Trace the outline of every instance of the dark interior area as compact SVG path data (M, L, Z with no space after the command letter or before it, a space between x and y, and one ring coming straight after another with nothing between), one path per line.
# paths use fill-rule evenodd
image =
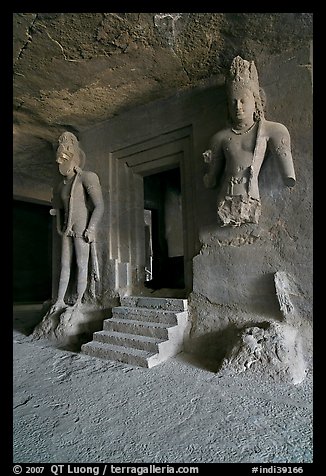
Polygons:
M49 213L50 206L15 200L13 202L13 299L14 303L32 303L43 302L51 297L51 265L52 247L52 226L51 217Z
M146 274L147 278L144 285L152 289L169 288L184 289L184 267L183 244L182 214L181 205L181 191L180 168L174 168L174 169L144 177L144 207L146 212L150 211L150 219L145 228L146 250L147 260L151 259L151 268L150 272Z

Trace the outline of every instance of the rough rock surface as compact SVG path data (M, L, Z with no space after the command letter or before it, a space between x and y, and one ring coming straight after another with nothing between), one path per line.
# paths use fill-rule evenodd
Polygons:
M294 51L307 43L312 37L312 13L307 13L66 13L13 13L14 131L14 176L16 185L22 185L27 177L40 179L51 186L53 177L52 148L58 136L65 130L77 132L141 104L167 97L224 73L233 57L238 53L254 60L272 55Z
M80 348L80 345L91 338L93 332L97 331L102 329L103 320L108 313L93 305L83 304L77 308L70 306L52 313L49 310L45 315L42 320L35 328L32 335L33 339L42 339L47 338L61 347L72 348Z
M226 371L232 374L238 374L249 370L255 373L259 372L262 374L269 375L273 378L279 378L297 384L301 383L304 379L306 374L306 365L303 354L300 337L297 330L293 327L285 323L266 323L265 327L249 327L239 332L237 341L229 350L223 361L220 372Z
M198 463L311 463L313 459L312 428L312 373L302 383L297 385L245 372L232 377L211 372L207 363L183 354L151 369L139 368L93 358L79 353L56 349L44 340L32 341L30 337L22 334L22 322L27 323L26 314L20 322L20 331L14 331L14 405L13 434L14 462L21 463L135 463L192 463L193 467Z

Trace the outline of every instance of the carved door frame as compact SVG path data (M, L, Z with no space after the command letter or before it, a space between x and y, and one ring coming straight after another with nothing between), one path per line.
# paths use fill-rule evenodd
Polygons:
M119 149L110 153L109 216L110 223L109 254L111 259L115 259L119 263L129 263L131 275L129 279L131 287L143 285L145 280L144 275L144 239L143 212L144 208L143 185L143 177L178 167L180 167L183 222L184 267L185 287L189 293L192 288L192 259L195 253L196 224L194 202L194 170L192 152L192 126L186 126Z

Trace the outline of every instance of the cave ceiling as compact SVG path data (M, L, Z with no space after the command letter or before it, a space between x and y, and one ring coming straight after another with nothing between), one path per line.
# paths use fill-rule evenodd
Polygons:
M177 93L195 87L219 75L224 75L233 57L239 53L247 59L255 59L257 55L276 54L305 45L312 35L312 14L306 13L143 13L13 13L13 165L14 175L22 180L29 175L51 183L53 148L60 134L66 129L77 134L98 123L109 119L140 105L172 96Z

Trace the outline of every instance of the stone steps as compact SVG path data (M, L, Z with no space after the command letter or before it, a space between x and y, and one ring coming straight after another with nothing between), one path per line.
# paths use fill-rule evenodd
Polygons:
M103 321L103 331L98 331L93 334L93 341L82 345L82 352L95 357L118 361L137 366L151 367L164 361L181 351L185 334L188 326L187 300L179 299L140 297L129 296L121 299L122 306L112 308L112 318Z
M106 343L94 341L90 343L84 344L82 347L83 352L89 355L109 360L113 360L126 363L132 365L144 367L148 367L148 360L153 354L153 353L142 350Z
M98 342L114 344L120 346L135 348L141 350L153 353L157 353L159 343L164 342L153 337L144 336L140 336L132 334L113 331L102 331L94 332L93 339Z
M154 309L158 309L170 311L187 311L187 299L167 298L153 298L145 296L136 297L134 296L128 296L121 299L121 306Z
M126 332L132 334L153 337L160 339L168 339L168 329L167 324L158 323L141 321L132 320L121 318L123 319L112 318L104 321L103 326L103 330L112 330L118 332Z
M112 313L112 317L117 319L121 318L125 318L127 313L129 320L133 320L151 322L158 322L158 318L160 323L175 325L177 324L177 315L179 311L171 311L161 310L157 313L157 309L151 309L136 307L138 308L123 307L119 307L113 308Z

